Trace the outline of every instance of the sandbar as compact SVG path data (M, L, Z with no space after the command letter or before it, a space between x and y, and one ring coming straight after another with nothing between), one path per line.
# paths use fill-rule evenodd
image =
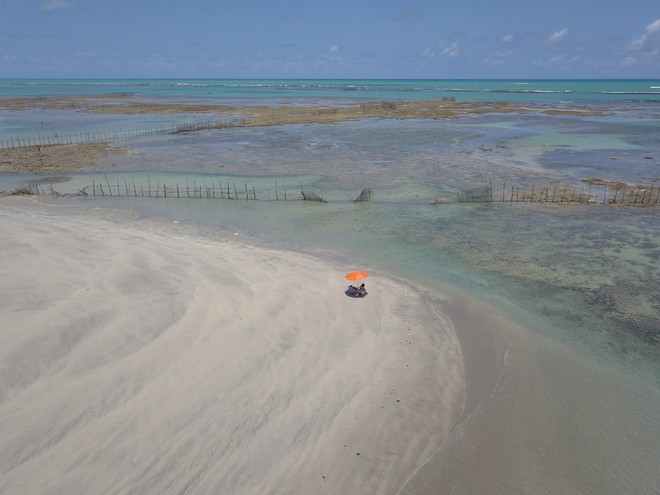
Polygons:
M107 210L42 205L25 198L1 198L0 203L0 280L2 325L0 344L0 488L1 494L112 493L254 493L397 493L446 439L463 410L465 385L462 352L451 322L427 296L402 281L376 273L370 274L366 299L347 298L343 273L359 267L340 266L332 259L248 243L241 235L214 230L203 235L183 224L138 220L130 214Z

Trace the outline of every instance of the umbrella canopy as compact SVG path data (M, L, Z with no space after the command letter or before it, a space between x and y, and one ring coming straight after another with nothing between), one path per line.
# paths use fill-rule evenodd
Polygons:
M345 278L351 281L357 281L362 280L368 277L367 273L363 271L356 271L346 274Z

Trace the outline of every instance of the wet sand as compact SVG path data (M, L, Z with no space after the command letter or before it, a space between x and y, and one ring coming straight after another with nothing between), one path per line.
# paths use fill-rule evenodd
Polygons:
M492 308L467 297L456 296L446 301L443 308L455 324L463 352L467 385L465 409L446 442L415 475L400 493L407 495L441 495L571 493L594 495L627 493L640 495L655 492L657 477L654 466L660 440L656 415L660 394L654 381L613 366L607 360L585 354L558 341L545 338L507 319Z
M33 174L57 174L81 172L86 170L93 169L101 165L111 163L113 157L124 156L130 152L108 143L85 143L83 144L76 144L36 146L6 149L0 150L0 173Z

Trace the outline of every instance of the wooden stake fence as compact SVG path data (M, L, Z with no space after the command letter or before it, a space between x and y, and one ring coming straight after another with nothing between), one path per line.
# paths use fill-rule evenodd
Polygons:
M92 184L81 189L79 195L98 197L120 197L153 198L218 199L231 199L258 200L256 186L249 186L245 182L241 188L234 183L221 183L203 181L198 183L196 179L191 182L187 179L184 185L177 184L168 185L159 181L154 185L148 177L147 184L137 183L133 180L129 182L125 178L122 183L118 180L111 185L106 176L105 182L92 180Z
M37 195L70 196L200 199L256 200L297 200L325 202L322 197L313 192L302 190L292 194L287 188L286 181L282 187L275 178L274 189L267 190L259 199L255 185L250 186L245 182L239 185L234 182L199 181L186 179L185 184L168 185L159 181L154 184L148 175L146 183L136 183L134 179L116 179L112 183L107 175L101 181L92 180L92 184L84 187L76 193L58 193L50 182L32 182L11 192L0 192L0 195ZM618 183L609 183L596 179L587 181L579 187L554 184L550 186L540 187L533 185L527 190L522 190L519 186L503 183L501 187L493 187L492 183L467 189L456 196L455 200L448 198L437 198L431 204L460 203L537 203L634 206L657 206L660 202L660 187L653 183L649 186ZM371 202L371 190L367 189L368 193Z
M595 180L585 180L580 187L555 184L545 187L531 186L531 190L521 190L518 185L508 185L502 182L501 194L495 190L492 183L467 189L457 195L457 201L471 203L480 202L551 203L560 204L564 203L654 206L660 204L660 189L653 181L650 186L636 184L632 185L618 182L612 183L597 179Z
M248 126L270 125L284 121L328 115L337 113L337 108L325 108L304 110L274 117L265 116L259 117L228 117L217 120L203 120L191 122L187 122L141 129L132 129L112 130L71 134L62 134L58 133L50 136L11 136L0 142L0 149L24 148L41 146L72 145L101 142L129 140L139 138L160 135L188 133L204 130Z
M91 132L62 134L29 136L11 136L0 142L0 149L6 149L42 146L69 145L126 140L159 135L189 133L197 131L235 127L269 125L285 122L334 114L338 113L338 108L302 108L296 111L284 115L268 116L245 116L241 117L227 116L221 119L211 120L203 120L171 124L163 126ZM361 103L360 108L396 108L397 103L389 101L378 101Z

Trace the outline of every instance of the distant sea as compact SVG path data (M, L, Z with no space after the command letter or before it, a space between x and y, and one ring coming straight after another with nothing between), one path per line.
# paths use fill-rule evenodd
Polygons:
M587 80L557 79L543 80L529 79L443 79L439 80L429 79L402 80L396 79L0 79L0 96L90 95L107 94L131 94L143 96L175 96L249 99L260 98L351 98L415 100L449 98L460 100L536 101L611 100L660 100L660 80Z

